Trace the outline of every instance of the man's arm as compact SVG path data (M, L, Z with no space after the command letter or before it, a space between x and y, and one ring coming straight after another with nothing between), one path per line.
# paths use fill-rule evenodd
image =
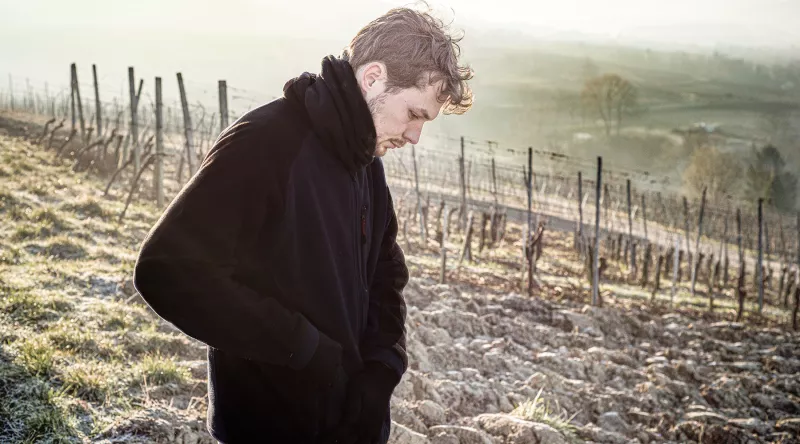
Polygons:
M406 308L403 291L409 279L409 275L402 250L396 242L398 225L390 194L387 189L389 219L388 226L381 244L378 262L370 292L370 296L366 336L361 345L362 358L367 365L370 361L378 362L392 369L396 375L395 383L399 382L408 367L408 361L406 349L406 332L405 328Z
M289 310L271 295L260 294L232 278L238 259L237 250L255 240L265 225L274 224L282 212L287 169L291 160L281 160L281 150L267 150L254 134L253 123L244 122L230 129L219 138L195 175L166 210L145 239L135 265L134 284L143 298L156 313L188 335L213 347L244 358L300 369L313 365L319 373L332 373L340 358L341 346L316 329L302 314Z

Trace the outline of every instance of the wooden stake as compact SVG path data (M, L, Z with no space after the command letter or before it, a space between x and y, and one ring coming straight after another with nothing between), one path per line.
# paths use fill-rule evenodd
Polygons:
M696 253L693 257L694 263L692 268L691 285L691 295L694 296L695 295L695 291L697 276L697 272L699 261L699 247L702 234L703 222L703 218L706 200L706 188L704 187L702 194L700 211L698 223L698 235L696 240L695 249L695 253Z
M645 196L643 192L641 196L642 213L643 225L644 235L645 239L649 242L648 232L647 227L647 222L646 207Z
M596 187L596 207L595 232L593 262L593 275L594 277L592 285L592 305L597 306L599 302L599 241L600 237L599 233L600 221L600 196L602 177L602 157L598 156L597 176Z
M580 252L580 245L582 245L583 231L583 206L582 179L582 172L578 171L578 197L577 195L579 219L577 229L576 247Z
M94 88L95 96L95 107L96 129L97 127L96 136L101 137L104 135L102 121L102 108L99 94L99 90L97 72L96 65L94 64L92 65L93 79Z
M758 198L758 251L757 274L758 296L758 313L761 314L763 307L763 292L764 288L763 273L763 204L763 198Z
M157 206L160 210L164 206L163 171L163 158L164 154L163 135L163 113L162 90L162 85L160 76L155 78L156 122L156 153L154 173L154 187L156 191L156 196Z
M461 253L459 261L459 266L465 258L469 261L472 262L471 243L471 239L473 232L474 218L473 220L474 215L472 211L470 211L466 228L466 233L462 247Z
M177 77L183 113L184 132L186 140L185 147L185 153L190 177L195 174L195 166L193 150L194 145L193 136L193 129L191 121L191 117L182 75L181 73L177 73Z
M446 259L447 255L446 248L446 244L448 237L450 213L446 213L446 214L442 222L443 226L442 231L441 254L441 259L440 284L446 284Z
M228 99L227 94L227 85L226 80L219 80L218 83L219 107L220 117L220 133L224 131L229 125Z
M80 96L79 81L78 80L76 64L74 62L71 66L72 72L73 85L74 97L74 103L77 105L78 117L80 125L80 131L81 139L85 140L85 123L83 115L83 107L82 102Z
M527 222L525 230L525 237L523 241L523 247L529 242L531 231L531 218L532 196L533 191L532 184L532 147L529 147L528 152L528 157L527 172L524 166L523 168L523 178L527 193Z
M661 273L662 267L665 261L665 257L663 254L659 254L656 267L656 272L654 280L653 290L651 296L651 304L655 302L657 293L660 289L660 285Z
M675 236L674 245L673 264L672 273L672 285L670 299L670 306L673 306L676 293L677 289L678 278L680 266L679 260L683 253L680 249L680 240L678 236Z
M632 225L631 192L631 183L630 179L626 179L627 201L628 230L628 246L630 250L628 255L629 259L628 264L632 270L628 275L635 277L637 273L636 272L636 261L635 254L633 249L634 241L633 243Z
M461 141L461 154L458 160L459 162L460 179L461 197L461 208L459 214L459 226L462 228L466 226L467 211L466 188L465 165L465 143L464 136L461 136L460 143Z
M419 186L418 171L417 162L415 152L415 147L412 143L412 157L414 170L415 192L416 194L417 210L419 218L420 232L422 241L423 249L427 244L426 221L422 210L421 201L421 195L419 190Z
M684 218L685 224L685 228L686 248L687 258L691 257L690 240L689 212L688 202L687 198L683 195Z

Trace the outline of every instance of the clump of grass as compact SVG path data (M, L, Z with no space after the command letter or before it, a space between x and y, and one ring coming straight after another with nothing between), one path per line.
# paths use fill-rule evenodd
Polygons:
M25 324L35 323L42 320L54 319L60 316L65 312L72 310L72 305L67 301L58 297L44 297L33 294L23 290L16 290L9 288L4 289L5 297L0 300L0 307L2 311L18 322Z
M43 252L45 255L54 257L62 260L77 259L85 257L87 253L84 248L66 237L62 236L52 240L44 249Z
M0 252L0 264L9 265L15 265L21 263L22 251L20 248L14 246L10 246L7 248L3 248Z
M52 375L54 363L53 358L54 350L51 344L44 340L38 338L23 342L19 348L18 353L15 359L15 363L27 370L32 376L39 376L48 377Z
M47 238L55 235L67 228L67 225L61 217L54 211L48 208L31 211L25 211L29 223L24 224L18 227L12 236L12 240L19 241L37 238Z
M29 218L33 221L46 224L51 225L57 228L63 228L65 224L61 217L53 210L49 208L42 208L32 212Z
M50 195L50 189L46 185L38 181L30 184L26 187L28 191L35 195L39 197L44 197Z
M137 381L143 381L145 378L148 384L160 385L170 383L180 384L186 381L191 377L188 369L177 365L173 359L163 356L159 353L154 354L146 354L143 358L137 365L135 373Z
M114 344L111 339L102 334L88 332L85 327L74 321L60 320L50 326L46 333L47 337L56 349L67 352L91 358L122 358L124 354L124 350Z
M529 421L548 425L561 433L570 440L574 442L577 438L577 428L571 422L575 415L569 417L562 411L557 413L551 407L549 402L541 398L542 387L533 400L529 400L515 406L510 415Z
M46 333L49 340L55 347L61 350L73 352L82 352L80 351L95 352L97 349L97 345L92 336L80 325L74 321L62 319L50 326Z
M0 191L0 213L3 213L5 217L16 221L24 219L27 213L31 211L30 207L18 200L18 199L8 192Z
M109 218L110 212L103 208L99 202L91 198L89 198L77 203L65 203L61 208L67 211L71 211L86 217L103 218Z
M10 239L16 241L21 241L40 238L46 238L54 236L56 234L53 229L49 226L41 224L25 224L16 228Z
M0 212L5 212L14 207L19 205L19 201L11 194L5 191L0 191Z
M115 313L106 318L103 322L103 328L109 330L120 330L127 329L131 325L129 320L125 313Z
M5 401L0 403L0 442L9 442L36 443L41 442L58 443L77 442L77 432L72 424L72 418L59 404L60 394L53 389L47 381L37 377L33 377L24 369L16 365L0 360L0 398Z
M62 391L66 394L78 397L89 402L104 402L110 391L106 373L96 366L72 366L61 377L63 385Z
M155 331L144 331L140 332L128 331L123 338L124 342L125 351L132 356L141 356L153 352L174 355L180 355L185 353L187 348L184 338L171 334Z

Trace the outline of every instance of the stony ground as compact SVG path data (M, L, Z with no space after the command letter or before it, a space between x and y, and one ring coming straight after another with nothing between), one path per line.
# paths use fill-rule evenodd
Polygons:
M393 395L393 443L430 443L701 442L705 443L800 442L800 335L787 331L787 312L770 304L761 316L748 314L741 325L733 322L734 305L730 294L718 295L716 312L707 314L702 293L693 298L682 288L671 307L666 291L651 303L649 293L613 278L625 268L613 263L603 284L604 309L585 305L589 298L580 263L565 235L550 234L538 275L542 285L534 298L520 292L519 229L510 225L506 241L459 265L454 261L460 238L453 236L446 285L438 284L439 258L435 241L422 246L412 228L407 239L401 236L413 277L407 289L409 369ZM72 172L72 163L33 143L38 131L33 123L26 132L18 122L5 119L0 122L0 296L0 442L149 442L202 443L213 442L205 430L206 398L205 348L159 319L138 298L129 282L137 247L159 215L152 202L134 201L122 222L117 219L124 206L124 189L112 188L111 197L103 197L105 182L94 174Z

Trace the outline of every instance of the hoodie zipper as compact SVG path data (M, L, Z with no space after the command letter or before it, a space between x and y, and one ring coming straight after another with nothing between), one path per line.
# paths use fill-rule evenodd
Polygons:
M358 323L358 334L361 335L366 325L366 319L368 311L368 292L365 281L364 272L363 250L367 240L367 205L361 203L362 197L359 182L361 174L357 173L353 178L355 205L354 209L359 213L357 219L357 234L355 238L357 275L359 299L361 310Z
M366 291L366 286L364 272L363 248L367 242L367 214L368 206L362 203L362 197L359 185L361 181L361 172L357 172L354 181L354 190L356 202L356 207L360 213L358 219L358 232L356 239L360 239L360 242L356 242L357 255L358 279L359 287L362 291Z

